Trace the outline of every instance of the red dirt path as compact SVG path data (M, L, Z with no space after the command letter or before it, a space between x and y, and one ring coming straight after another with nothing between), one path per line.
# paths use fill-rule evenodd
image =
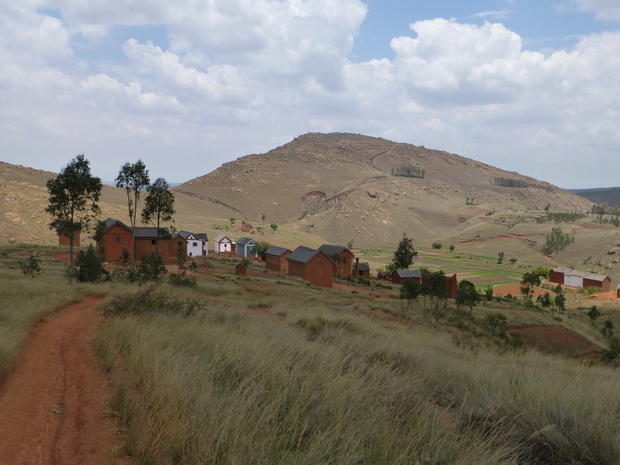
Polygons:
M114 421L107 409L111 394L106 378L98 368L91 345L104 318L94 311L99 299L86 298L83 302L71 305L46 319L33 330L15 367L0 384L0 463L13 465L114 464L114 455L118 451L119 434Z

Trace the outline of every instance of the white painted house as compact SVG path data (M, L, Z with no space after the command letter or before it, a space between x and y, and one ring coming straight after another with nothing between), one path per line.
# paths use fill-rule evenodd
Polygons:
M171 242L171 251L170 249L171 256L177 256L179 249L182 249L184 253L188 256L194 257L203 255L203 242L194 234L188 231L180 230L173 238Z
M217 254L234 254L236 250L236 243L226 236L220 233L214 240L214 252Z

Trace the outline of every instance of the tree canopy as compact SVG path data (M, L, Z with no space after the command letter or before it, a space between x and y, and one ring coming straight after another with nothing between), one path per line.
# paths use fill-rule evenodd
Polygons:
M145 223L150 223L157 228L157 250L159 250L159 242L161 223L172 221L175 212L174 207L174 195L169 190L169 185L164 178L158 178L155 182L147 187L147 195L145 199L145 205L142 214L142 221Z
M44 210L53 217L49 227L58 233L68 237L70 245L70 280L72 280L74 263L73 248L76 233L87 229L92 221L101 213L98 203L103 185L100 178L92 176L89 162L82 154L75 157L59 174L56 178L47 181L46 186L49 192L49 205Z
M394 253L394 256L392 261L396 268L397 269L408 269L413 262L415 257L417 257L417 253L413 246L413 240L404 233L403 238L399 243L397 249Z

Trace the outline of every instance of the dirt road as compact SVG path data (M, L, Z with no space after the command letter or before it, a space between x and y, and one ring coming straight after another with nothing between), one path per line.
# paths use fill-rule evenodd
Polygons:
M20 357L15 368L0 384L0 464L26 465L114 464L118 448L119 436L115 423L107 409L111 395L106 379L97 366L91 345L104 318L94 310L99 300L87 297L83 302L71 305L51 316L37 326L30 335L26 348Z

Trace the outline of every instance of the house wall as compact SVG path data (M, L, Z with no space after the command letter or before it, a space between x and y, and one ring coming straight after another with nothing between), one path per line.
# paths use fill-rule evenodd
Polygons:
M244 245L237 244L236 249L237 256L242 257L255 258L257 255L255 251L256 243L252 241Z
M289 261L289 275L297 277L309 282L316 287L332 288L332 275L333 269L331 260L323 254L319 253L315 257L305 264L293 261Z
M583 280L583 287L585 288L592 287L596 287L602 290L600 291L603 292L610 292L611 285L611 280L610 278L606 278L602 281L596 280L592 280L585 278Z
M181 237L176 237L169 245L169 256L170 258L174 258L176 259L178 255L179 248L180 246L184 253L187 253L187 244L185 240Z
M110 262L121 260L123 247L128 251L130 257L131 257L132 243L132 236L131 231L117 224L110 227L104 236L103 243L97 243L97 249L100 253L102 245L105 246L105 260Z
M285 274L289 274L289 263L287 259L291 252L287 251L281 256L272 255L268 254L265 256L266 268L268 270Z
M563 284L567 286L575 287L579 288L583 287L584 280L583 277L579 276L569 275L565 275Z
M231 242L215 242L215 253L226 254L233 254L237 251Z
M135 238L135 261L141 261L143 256L157 251L157 240L153 238ZM164 264L170 264L169 244L167 239L159 239L159 252L162 257Z
M564 284L564 273L558 272L556 272L552 270L550 270L550 272L549 281L556 284Z
M421 283L422 279L420 278L402 278L398 275L397 271L394 271L391 275L391 279L393 284L401 284L405 281L408 280L412 280L416 282Z
M339 263L335 261L333 264L333 274L339 276L352 276L353 274L352 270L354 258L354 256L349 250L344 250L340 255L341 262Z
M65 246L69 247L70 245L70 241L69 237L63 234L59 234L59 246ZM76 231L75 233L74 231L74 241L73 245L76 247L80 247L80 231Z
M245 277L246 275L247 277L247 270L245 266L243 264L239 263L236 266L236 275Z
M192 257L201 256L203 255L203 248L202 243L200 240L196 239L188 239L187 244L187 255Z

